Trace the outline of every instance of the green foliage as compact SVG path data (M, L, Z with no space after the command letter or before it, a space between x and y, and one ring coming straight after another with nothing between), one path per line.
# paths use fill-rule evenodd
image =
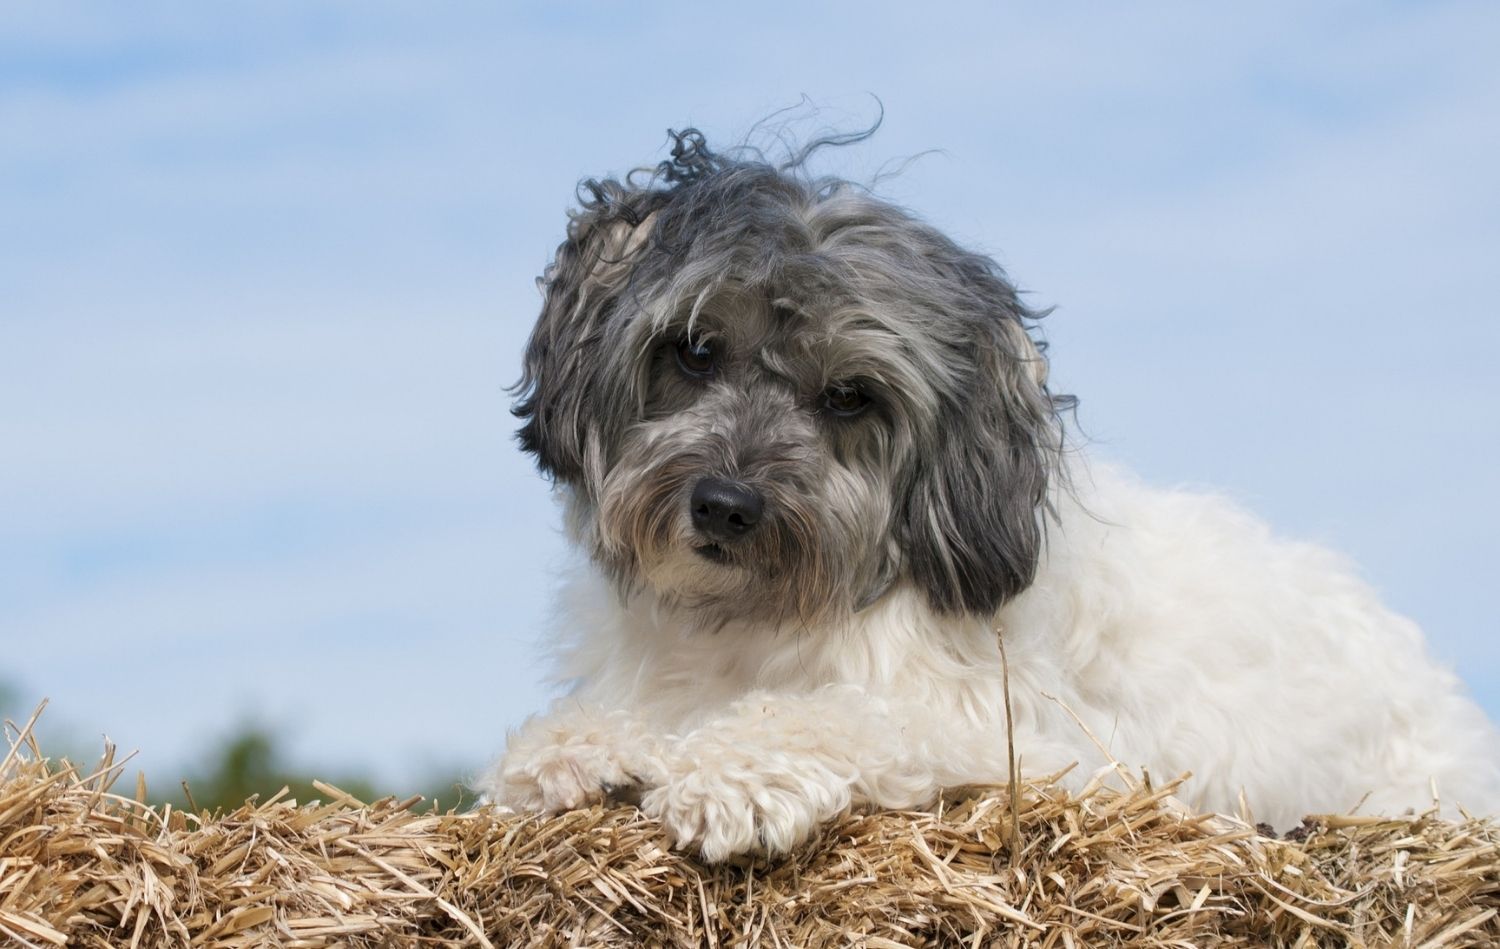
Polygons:
M254 725L246 726L219 742L206 767L191 773L184 782L186 789L176 789L156 802L199 811L234 810L252 797L264 801L287 787L287 797L301 803L329 799L329 795L318 790L311 784L314 777L365 802L388 796L410 797L400 789L378 787L369 778L356 774L311 773L287 763L271 732ZM444 811L467 802L460 800L459 781L436 779L424 782L420 791L429 803L436 800Z
M258 727L249 727L222 740L206 766L189 774L183 783L186 787L173 790L167 799L174 807L213 811L235 809L253 796L263 800L276 794L284 787L289 788L288 796L300 802L329 797L312 787L311 776L300 774L283 761L272 735ZM354 776L325 775L321 779L365 801L374 795L374 788L369 782Z
M285 788L289 792L281 798L292 798L301 804L310 801L326 801L330 797L311 785L314 778L367 802L388 796L408 799L412 794L376 786L367 776L349 774L309 774L305 769L292 767L282 754L274 735L258 726L245 726L236 734L223 739L207 768L189 775L184 782L187 790L179 789L164 798L172 807L200 811L230 811L254 797L265 801ZM462 784L456 777L451 780L436 778L424 782L420 791L430 806L435 800L444 811L470 803L460 791Z
M273 732L256 724L245 724L215 742L181 784L174 787L164 781L161 772L149 775L151 799L157 805L169 803L176 809L230 811L254 797L264 801L287 787L287 797L302 803L330 798L311 784L314 778L367 802L389 795L403 799L419 794L425 799L422 808L436 803L444 811L473 804L472 797L456 773L436 774L405 787L380 787L367 776L356 773L336 773L296 766L288 761ZM50 711L38 725L39 740L44 753L55 760L70 759L84 774L93 770L99 757L99 748L77 738L64 722L59 728ZM23 701L23 691L5 680L0 680L0 721L9 718L22 724L34 710ZM128 794L134 791L134 772L128 764L119 789Z

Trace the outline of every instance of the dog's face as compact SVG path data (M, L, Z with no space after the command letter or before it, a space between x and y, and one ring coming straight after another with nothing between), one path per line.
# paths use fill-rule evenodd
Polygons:
M840 182L810 181L764 164L719 158L687 132L658 176L646 185L594 181L544 282L546 302L527 351L517 414L526 420L520 439L544 469L572 489L574 528L595 560L628 589L643 584L711 624L737 619L807 623L862 609L899 581L918 585L938 611L987 614L1031 581L1040 547L1040 512L1058 446L1056 407L1045 386L1045 362L1027 333L1027 312L992 261L968 252L904 212Z

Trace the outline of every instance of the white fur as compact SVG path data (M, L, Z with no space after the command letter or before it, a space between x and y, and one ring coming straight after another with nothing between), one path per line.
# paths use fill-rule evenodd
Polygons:
M492 801L522 809L556 811L599 800L607 788L635 785L645 811L661 819L679 845L697 847L709 861L752 850L785 851L853 802L903 808L926 803L944 786L1007 780L1006 729L997 628L1006 640L1020 770L1036 776L1079 764L1064 780L1076 788L1107 760L1059 703L1066 703L1120 762L1163 776L1194 772L1183 796L1200 809L1235 812L1242 793L1257 819L1285 828L1309 813L1347 811L1366 797L1365 813L1431 807L1434 781L1444 801L1489 814L1500 802L1496 733L1452 674L1429 658L1416 625L1386 609L1337 557L1317 547L1273 538L1264 525L1217 497L1149 490L1112 471L1076 476L1076 497L1058 494L1037 581L1001 609L992 624L935 615L916 590L900 586L838 628L693 630L643 592L626 603L586 565L565 591L561 624L563 675L577 682L571 694L512 734L505 757L478 785Z

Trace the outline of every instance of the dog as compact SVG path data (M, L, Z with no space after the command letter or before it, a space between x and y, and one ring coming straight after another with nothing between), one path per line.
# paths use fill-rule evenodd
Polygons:
M1071 398L1052 392L1036 320L1000 267L862 187L805 171L816 141L781 165L745 149L717 153L692 129L672 135L671 158L656 168L583 184L563 242L540 284L545 297L517 387L520 443L556 485L579 562L564 584L556 639L567 695L511 733L504 756L476 785L491 804L550 813L621 797L661 821L675 843L713 862L745 853L783 854L851 804L902 809L928 804L943 788L1009 779L1008 733L1024 771L1077 787L1113 761L1171 776L1190 771L1185 804L1288 826L1316 811L1427 809L1440 800L1488 813L1500 799L1496 733L1453 675L1429 658L1417 626L1388 610L1336 555L1282 538L1222 498L1147 488L1123 472L1082 459L1067 433Z

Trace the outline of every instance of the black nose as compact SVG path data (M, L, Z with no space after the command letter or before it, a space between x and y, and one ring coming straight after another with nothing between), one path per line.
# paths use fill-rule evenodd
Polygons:
M705 478L698 482L692 494L691 505L693 523L699 531L717 540L732 541L750 532L760 520L763 512L763 499L759 493L743 485L716 478Z

